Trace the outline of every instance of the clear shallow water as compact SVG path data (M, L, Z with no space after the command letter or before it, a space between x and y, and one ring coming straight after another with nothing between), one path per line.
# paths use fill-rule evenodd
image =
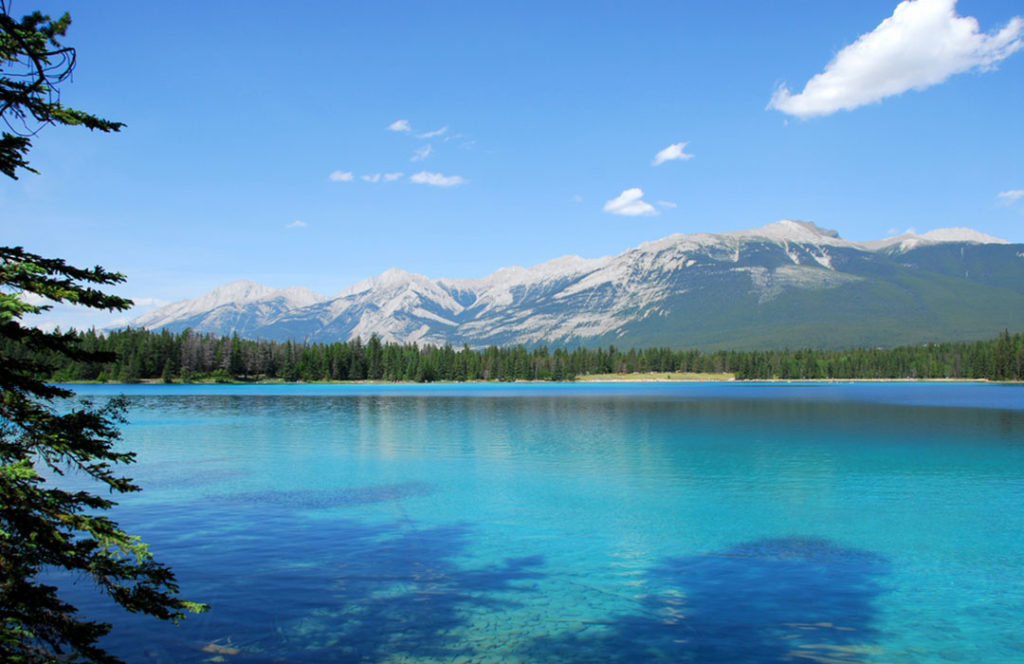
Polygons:
M1013 662L1024 658L1024 385L898 384L738 384L323 386L78 386L81 395L128 393L133 403L124 443L140 455L130 472L146 490L124 499L115 516L176 570L186 597L212 603L213 610L175 627L113 611L78 583L67 591L77 605L118 625L106 645L128 661L166 662L461 662Z

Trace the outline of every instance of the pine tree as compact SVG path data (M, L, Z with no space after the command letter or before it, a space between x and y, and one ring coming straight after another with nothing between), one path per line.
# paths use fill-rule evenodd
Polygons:
M65 302L105 310L125 310L132 302L105 293L97 288L123 282L123 276L98 267L84 269L28 252L19 247L0 247L0 608L0 661L15 663L77 661L110 663L119 661L96 645L111 626L79 616L76 608L58 597L57 589L39 581L42 570L57 567L86 576L124 609L173 620L206 607L180 599L173 572L153 559L145 545L102 513L116 503L89 491L65 491L51 481L70 471L90 476L104 489L117 494L140 489L115 471L115 465L132 462L134 454L114 450L127 404L118 398L98 408L86 402L60 409L53 400L73 397L72 392L41 381L49 357L80 362L110 361L110 354L86 351L74 333L45 332L21 324L22 317L50 308L27 300L27 294L55 303ZM26 159L33 135L45 125L80 125L103 131L117 131L122 126L60 104L57 85L71 76L76 51L59 43L71 20L67 14L55 20L36 12L17 21L9 15L7 2L0 0L0 123L6 128L0 136L0 172L14 179L21 170L33 172Z

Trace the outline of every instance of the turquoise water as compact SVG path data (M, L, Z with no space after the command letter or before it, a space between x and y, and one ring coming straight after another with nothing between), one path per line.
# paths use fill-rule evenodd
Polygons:
M186 597L211 603L213 610L175 627L114 611L81 581L67 589L70 598L89 613L117 624L105 646L130 662L1024 662L1024 385L898 384L747 384L316 386L78 386L78 393L95 397L127 392L133 404L123 443L140 454L130 473L146 490L122 500L115 516L176 570Z

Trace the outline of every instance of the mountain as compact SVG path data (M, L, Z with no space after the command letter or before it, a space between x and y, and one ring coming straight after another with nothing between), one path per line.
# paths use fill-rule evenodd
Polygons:
M616 256L592 259L569 255L529 268L507 267L481 279L433 279L394 268L349 287L328 298L302 288L276 289L241 281L216 289L200 298L169 305L132 321L134 327L207 332L282 340L339 341L376 334L386 341L482 346L517 344L532 346L543 344L748 348L880 346L990 337L1003 328L1024 329L1024 247L965 228L951 228L863 243L851 242L810 222L784 220L755 229L717 234L674 235L641 245Z
M260 328L268 321L294 310L310 306L325 300L324 296L302 287L275 289L249 281L234 282L213 290L198 299L182 301L165 306L134 319L131 323L132 327L143 327L149 329L167 329L177 331L192 328L198 331L208 331L228 334L235 332L244 337L257 336Z

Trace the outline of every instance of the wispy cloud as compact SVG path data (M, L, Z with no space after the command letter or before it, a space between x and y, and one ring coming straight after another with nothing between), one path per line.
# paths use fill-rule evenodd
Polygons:
M652 163L655 167L668 161L679 160L687 160L693 158L694 154L687 154L684 150L688 142L682 142L670 145L657 153Z
M415 162L424 160L431 154L432 150L432 146L429 144L417 148L414 152L414 154L409 161Z
M133 305L133 310L142 307L160 307L171 303L171 301L159 298L147 297L132 297Z
M1021 37L1024 26L1024 19L1015 16L998 32L992 34L980 33L977 18L956 16L956 0L906 0L897 6L892 16L839 52L822 72L811 78L800 94L792 94L785 84L778 86L767 108L802 118L828 115L840 110L851 110L912 89L921 90L943 82L952 75L974 69L986 70L1024 46Z
M677 203L663 200L656 201L657 206L667 209L674 209L678 207Z
M380 181L381 177L381 173L375 173L373 174L366 174L361 176L361 179L367 182L375 183Z
M29 292L21 292L18 297L28 304L35 306L50 306L56 309L65 309L69 311L80 311L78 305L70 304L58 303L38 294ZM170 303L170 301L158 298L148 297L129 297L132 301L132 311L136 311L142 308L163 306Z
M421 171L410 176L410 180L415 183L441 187L449 187L466 183L468 181L459 175L446 176L440 173Z
M603 209L607 212L618 215L630 216L653 215L658 214L657 210L650 204L642 200L643 192L640 188L631 188L624 191L617 197L606 202Z
M418 135L418 138L427 139L442 135L448 131L448 125L435 130L423 133Z
M349 171L345 172L338 170L336 170L329 175L329 180L336 182L347 182L352 181L354 177L353 173Z
M305 228L309 225L305 222L300 220L296 220L284 226L287 229Z
M402 172L393 172L391 173L387 173L383 174L383 178L385 182L391 182L399 179L405 174Z
M411 132L412 130L411 126L407 120L401 119L403 120L398 120L388 125L387 129L391 131L400 132Z
M1007 206L1011 205L1024 197L1024 189L1018 190L1010 190L999 193L997 197L1000 203Z

